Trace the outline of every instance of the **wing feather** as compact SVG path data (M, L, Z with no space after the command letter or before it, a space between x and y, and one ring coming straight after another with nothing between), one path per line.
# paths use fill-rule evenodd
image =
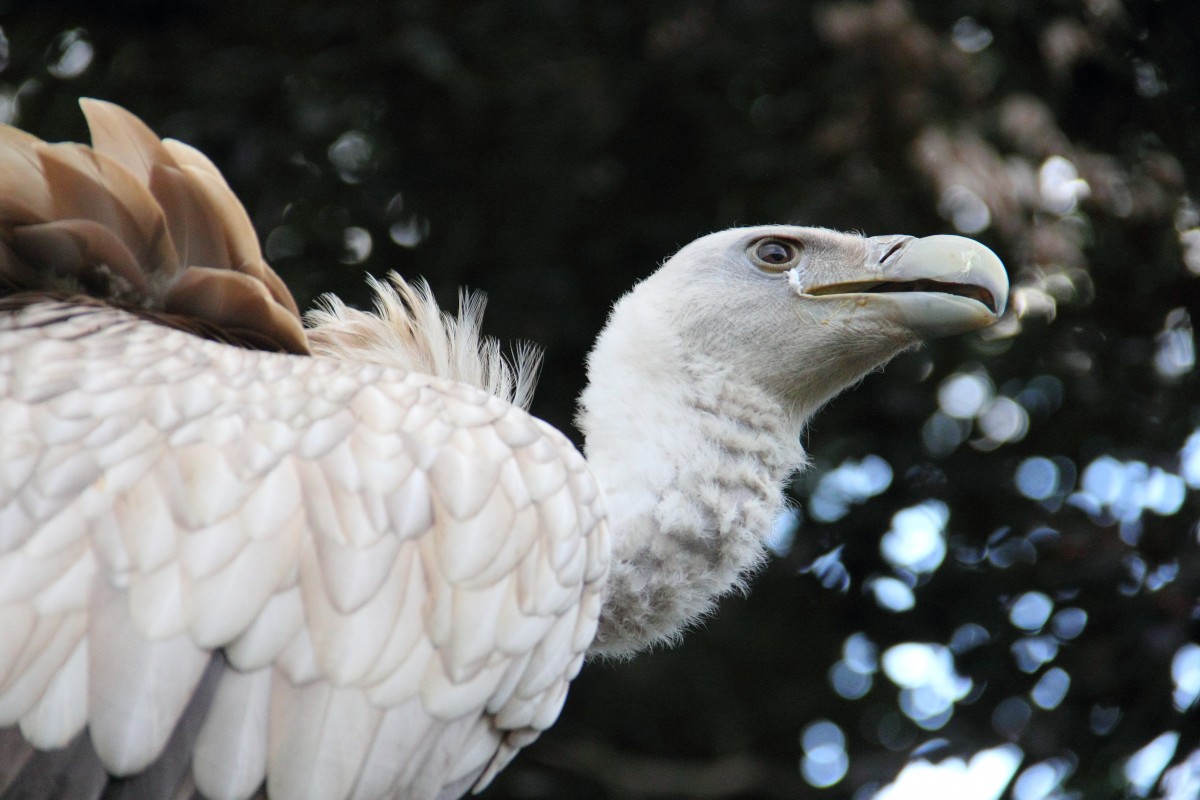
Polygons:
M138 256L130 250L129 242L123 240L110 228L99 222L89 219L60 219L49 222L27 225L12 231L12 246L28 260L54 264L60 269L70 273L83 273L92 264L103 264L131 286L136 292L148 291L149 285L138 261Z
M262 784L277 798L430 798L469 787L496 770L554 719L595 629L609 552L600 498L570 443L521 411L464 386L367 365L254 353L160 328L117 311L47 304L0 317L0 388L20 374L25 392L0 391L0 426L22 435L0 437L0 482L22 514L0 530L0 620L13 635L0 640L0 726L16 724L39 747L78 741L83 702L91 745L109 773L144 773L175 794L193 785L208 796L245 800ZM27 342L54 342L46 371ZM61 433L64 422L93 440L89 448ZM121 381L97 375L112 364ZM179 774L180 747L192 765Z
M395 794L394 789L403 782L404 762L415 764L422 758L421 746L430 747L434 739L428 734L435 723L424 711L416 699L411 699L404 703L391 707L383 715L370 747L365 755L358 779L348 800L373 800ZM398 759L402 762L399 771L397 767Z
M372 701L380 705L395 705L399 700L384 701L379 698L388 694L386 683L399 687L402 694L407 686L410 690L402 698L406 698L415 692L416 679L412 678L406 682L401 674L403 667L411 667L417 676L425 668L421 658L413 652L428 641L424 628L424 614L413 614L412 609L422 608L430 590L415 542L407 542L402 545L391 573L403 590L400 606L409 612L399 616L388 629L383 647L373 667L362 679L363 685L373 688ZM427 660L433 649L428 648L423 658Z
M403 612L404 588L393 571L393 579L384 582L378 591L360 608L349 614L341 614L325 589L321 563L315 548L308 547L301 556L301 592L304 599L306 618L314 651L324 673L337 685L357 684L375 663L385 644L380 632L386 630L398 620ZM404 569L402 562L394 560L386 564L396 571Z
M196 786L210 800L249 800L266 777L272 670L269 666L250 672L228 669L223 672L210 709L198 736L192 762Z
M88 621L88 724L93 744L108 772L122 776L134 774L146 768L158 757L180 718L211 657L185 636L151 641L141 636L132 620L125 595L109 587L105 581L95 581Z
M250 218L212 163L183 144L162 142L138 118L109 103L84 99L81 104L92 133L93 147L68 143L51 145L6 126L0 126L0 284L1 288L65 294L76 293L166 314L156 318L217 338L260 348L305 354L310 351L295 302L282 281L265 263Z
M80 640L62 666L57 670L42 696L19 720L19 727L23 736L38 749L58 749L66 746L83 728L87 720L87 640Z
M288 681L273 681L269 733L267 789L273 800L323 800L346 797L356 781L382 715L359 689L339 689L324 680L297 687Z
M175 164L174 160L157 136L137 117L114 103L88 98L80 99L80 106L86 118L94 149L106 155L122 165L144 185L148 184L151 172L156 165Z
M32 607L26 604L0 604L0 630L4 630L4 636L0 636L0 691L4 690L15 670L25 649L39 622L39 617Z
M385 581L391 572L399 551L403 545L400 538L382 535L376 541L361 547L346 545L326 537L314 537L313 569L319 570L323 591L334 612L341 614L354 613L379 594ZM381 533L387 529L380 526Z
M0 126L0 166L0 219L5 220L4 229L10 229L15 226L46 221L53 216L55 202L46 180L45 173L36 148L42 145L41 139L9 126Z
M188 620L184 605L186 596L185 579L180 564L174 559L151 571L134 571L129 575L128 594L131 619L140 635L151 641L176 637L186 631Z
M179 265L161 210L150 193L132 174L116 161L83 145L65 144L41 145L36 148L50 193L55 203L54 218L89 220L111 231L133 255L136 262L148 276L171 276L178 270Z
M225 648L226 654L234 668L244 671L259 670L275 661L283 650L288 646L304 625L304 610L298 587L293 587L271 596L246 630Z
M0 729L14 724L37 703L58 672L66 663L83 637L87 622L86 616L82 613L53 615L39 618L33 632L26 640L0 691Z
M208 576L195 578L188 588L189 632L192 641L203 648L216 648L233 641L245 631L262 611L269 598L288 580L302 541L301 521L297 517L294 522L280 529L276 534L260 538L248 539L243 535L242 546L235 557L222 569Z

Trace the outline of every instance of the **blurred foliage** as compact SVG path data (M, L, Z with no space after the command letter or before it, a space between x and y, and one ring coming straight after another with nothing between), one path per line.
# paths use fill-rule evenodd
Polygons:
M796 479L797 515L781 524L771 567L680 647L623 664L590 664L574 686L560 723L507 769L485 797L870 797L915 756L934 761L1012 742L1024 757L1010 796L1107 798L1150 793L1159 772L1125 760L1167 730L1181 735L1167 762L1181 764L1198 745L1200 573L1200 414L1193 317L1200 309L1200 52L1200 4L1183 0L931 0L584 3L580 0L230 2L226 0L0 1L0 117L49 139L83 139L77 96L109 98L213 156L251 212L268 254L304 306L324 290L364 304L363 272L424 275L451 305L458 285L487 291L489 333L542 344L548 355L534 411L569 433L586 352L614 299L685 241L730 224L787 221L880 233L966 232L993 246L1011 268L1012 312L995 330L907 354L823 411L805 437L816 468Z

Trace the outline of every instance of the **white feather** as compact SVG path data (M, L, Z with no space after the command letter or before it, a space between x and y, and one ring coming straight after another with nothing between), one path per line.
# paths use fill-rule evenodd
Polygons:
M415 661L413 654L415 648L424 645L428 655L432 653L424 630L425 604L429 589L416 542L406 542L402 546L391 572L403 590L398 617L389 624L383 649L372 668L362 679L364 685L375 687L372 691L382 695L387 690L380 690L377 685L384 683L398 687L400 692L405 692L405 682L397 674L403 667ZM413 664L414 674L408 681L408 696L415 692L416 678L424 668L424 663ZM382 705L394 705L399 699L387 704L373 697L373 702Z
M538 350L527 346L518 349L512 363L503 357L498 343L479 334L485 300L479 295L461 295L458 316L442 313L427 283L419 280L414 287L392 272L389 285L373 278L367 279L376 293L376 315L350 309L330 294L321 299L321 307L305 316L313 329L309 335L316 353L342 359L368 361L408 371L437 376L479 387L524 409L529 406L540 361Z
M440 670L437 652L426 637L419 635L419 631L414 630L413 645L406 655L376 683L368 685L367 690L371 703L378 707L391 708L407 702L417 694L421 686L422 676L430 670ZM405 627L411 626L415 620L404 620Z
M267 790L273 800L326 800L345 797L353 786L369 750L382 714L368 703L364 695L358 689L336 689L322 681L295 687L287 679L277 678L272 683L268 759Z
M251 539L272 535L289 523L295 524L302 510L301 487L295 471L290 463L278 463L283 454L282 450L274 459L269 469L264 468L260 477L252 480L253 491L244 501L238 513L240 526Z
M505 599L509 590L507 582L501 582L483 589L456 587L453 592L453 619L451 625L451 636L442 648L444 666L453 681L460 683L470 679L482 669L485 663L502 663L491 657L496 653L496 637L499 615L505 607Z
M497 476L502 463L476 458L468 435L459 430L446 447L441 448L437 454L430 469L430 480L444 509L457 520L469 519L476 515L496 487Z
M152 478L132 484L126 492L117 494L113 502L113 511L125 548L140 570L149 571L159 568L175 557L177 545L174 521L169 508L169 500L158 481ZM158 455L155 451L155 462Z
M358 779L348 800L373 800L394 795L397 785L404 782L402 775L418 766L422 758L422 750L431 748L436 738L429 735L434 722L424 711L415 697L392 707L384 713L362 765Z
M145 768L158 757L207 666L210 656L183 635L154 642L143 639L130 617L126 596L97 581L88 623L88 721L93 744L107 770L116 775L130 775Z
M180 564L173 561L151 572L137 572L130 575L128 589L130 614L134 625L140 635L149 640L159 640L177 636L185 632L187 620L184 605L184 580Z
M0 603L4 604L31 598L70 572L87 552L87 544L81 541L40 558L31 557L24 549L18 549L0 556ZM0 516L0 524L4 521Z
M87 720L87 669L88 661L86 640L80 640L71 654L54 676L42 696L31 709L21 716L19 724L23 736L34 746L40 749L57 749L65 747L83 728Z
M248 800L263 782L266 774L272 673L270 666L249 673L230 668L223 671L193 751L192 768L197 788L210 800Z
M468 732L463 742L458 746L457 757L447 770L446 783L462 785L464 791L479 778L488 763L499 747L502 736L486 719L477 719Z
M406 566L399 560L386 565L392 568L391 578L364 604L351 614L340 614L326 592L321 563L314 548L310 546L303 552L301 560L301 588L309 634L314 652L323 674L337 685L346 685L358 682L373 666L386 643L380 632L390 630L400 618L403 610L404 587L396 573Z
M283 584L292 571L303 537L299 519L281 529L273 536L246 541L236 556L222 569L211 575L190 580L186 608L188 615L188 629L192 642L203 648L215 648L227 644L243 633L254 621L268 600Z
M41 697L57 673L68 660L82 639L87 621L83 613L40 617L0 688L0 729L16 723Z
M324 590L334 610L342 614L354 613L377 594L391 571L397 555L403 544L398 537L382 536L376 542L364 547L347 546L326 537L315 537L315 569L319 570Z
M225 648L226 655L235 668L245 671L261 669L275 660L294 638L304 624L303 604L298 586L275 594L270 597L245 631Z
M0 629L5 633L0 638L0 691L3 691L38 623L38 615L26 604L0 604Z
M512 531L516 515L511 502L501 489L493 484L490 494L471 516L464 518L452 513L442 514L434 536L439 568L446 580L458 585L485 586L495 583L503 574L497 575L495 570L488 570L495 578L479 580L480 574L495 562L496 557L505 546L507 537L497 535L497 531ZM512 538L525 538L519 533L515 533Z
M440 660L433 660L427 667L420 683L420 694L422 706L435 718L447 721L462 718L470 718L478 715L480 709L486 707L488 699L498 686L503 677L507 664L502 660L495 664L489 664L460 683L455 681Z

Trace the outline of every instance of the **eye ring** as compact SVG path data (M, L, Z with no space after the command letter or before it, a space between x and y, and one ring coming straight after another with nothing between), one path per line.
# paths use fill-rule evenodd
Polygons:
M769 237L754 242L749 249L750 256L759 268L771 272L783 272L789 270L798 263L801 252L801 246L795 241L773 237Z

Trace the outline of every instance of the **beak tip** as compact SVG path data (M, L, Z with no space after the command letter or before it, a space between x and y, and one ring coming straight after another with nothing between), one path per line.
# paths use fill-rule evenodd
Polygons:
M1009 285L1006 269L1000 258L987 246L975 240L957 235L942 234L921 238L910 245L897 264L898 269L907 261L921 261L925 270L930 270L930 265L938 264L937 274L928 276L952 282L972 284L988 292L993 299L995 320L1004 314L1007 304Z

